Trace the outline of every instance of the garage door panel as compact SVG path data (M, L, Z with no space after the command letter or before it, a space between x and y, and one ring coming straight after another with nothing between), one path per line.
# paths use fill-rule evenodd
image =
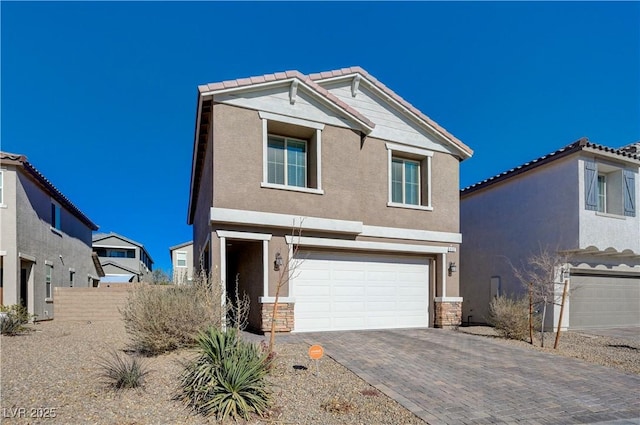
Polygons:
M571 284L573 289L569 301L569 326L573 329L604 328L609 327L632 326L640 326L640 278L636 277L602 276L571 276Z
M394 255L312 252L301 252L301 257L306 259L299 266L302 272L293 281L292 286L295 299L295 331L303 331L342 330L411 327L428 327L428 263L428 258L405 257ZM316 273L322 276L322 280L316 277ZM323 299L318 299L317 295L323 295ZM314 306L321 303L322 307Z

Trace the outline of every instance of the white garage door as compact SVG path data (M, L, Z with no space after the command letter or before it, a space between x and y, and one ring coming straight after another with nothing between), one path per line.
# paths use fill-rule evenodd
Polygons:
M406 257L393 255L337 253L306 251L298 253L299 263L293 281L293 296L295 300L295 331L316 331L424 327L428 326L428 314L429 263L426 257Z
M569 327L573 329L604 328L611 327L640 326L640 278L619 277L611 276L571 276L571 283L573 290L570 298L569 311Z

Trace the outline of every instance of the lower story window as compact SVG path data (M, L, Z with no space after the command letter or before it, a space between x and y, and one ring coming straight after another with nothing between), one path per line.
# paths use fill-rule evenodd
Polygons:
M46 265L45 286L45 297L48 298L52 298L52 282L53 266L48 264Z

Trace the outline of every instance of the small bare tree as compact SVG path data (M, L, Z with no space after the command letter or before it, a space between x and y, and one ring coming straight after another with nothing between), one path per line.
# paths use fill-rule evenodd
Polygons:
M281 255L277 255L275 266L278 273L278 277L274 302L272 310L269 343L267 352L272 353L275 346L276 323L279 315L278 306L281 289L288 284L291 279L295 279L299 273L299 268L301 264L301 260L297 256L299 249L298 241L302 234L302 224L304 220L302 217L297 227L294 221L292 229L292 248L286 261L281 260ZM279 264L279 257L282 264Z
M248 324L250 304L250 299L246 292L243 292L240 296L239 285L239 272L235 278L235 291L233 297L233 299L227 296L228 314L230 325L235 328L238 334L242 331L245 330Z
M531 305L541 305L542 309L541 326L541 346L544 347L544 336L546 315L548 306L560 305L560 300L555 287L562 281L562 272L568 263L569 259L567 255L562 254L557 251L551 251L541 248L539 253L532 255L519 267L512 266L515 277L528 289ZM530 308L530 323L532 323L533 308ZM558 331L562 323L558 321Z

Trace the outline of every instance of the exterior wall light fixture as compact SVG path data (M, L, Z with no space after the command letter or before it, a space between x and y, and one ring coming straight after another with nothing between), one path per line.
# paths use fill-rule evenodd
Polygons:
M277 252L275 257L274 266L274 271L279 271L281 266L283 265L283 260L281 255L280 252Z
M455 262L449 262L448 273L450 277L453 273L457 272L457 266Z

